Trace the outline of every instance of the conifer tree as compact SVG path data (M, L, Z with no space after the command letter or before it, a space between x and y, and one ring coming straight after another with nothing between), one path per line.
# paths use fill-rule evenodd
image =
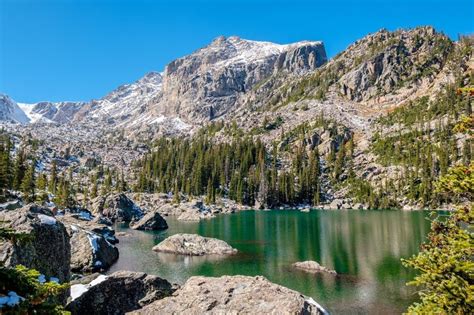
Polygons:
M23 181L27 167L25 163L25 153L23 149L20 149L20 150L17 155L15 160L13 174L14 172L13 183L13 187L11 187L15 190L20 190L20 187Z
M23 191L24 198L27 202L31 202L35 200L35 168L36 162L37 161L33 160L30 166L27 170L23 177L23 178L22 182L20 186L22 193Z
M53 160L51 168L51 172L49 182L49 186L48 190L53 194L57 193L56 192L57 185L58 181L57 174L57 165L56 160Z

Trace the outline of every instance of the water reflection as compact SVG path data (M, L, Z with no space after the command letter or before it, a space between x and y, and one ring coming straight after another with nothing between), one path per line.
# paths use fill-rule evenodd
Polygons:
M111 271L123 269L141 271L159 275L171 281L181 283L193 275L219 276L224 274L263 275L272 281L286 286L313 297L334 313L401 313L414 297L413 293L404 283L414 275L400 265L400 258L410 256L415 253L429 229L429 222L425 220L426 212L374 211L354 211L312 211L308 213L293 211L249 211L194 223L183 223L167 217L170 228L166 231L157 233L126 230L132 235L120 238L120 259ZM195 233L224 240L239 250L239 254L221 258L211 257L188 257L153 252L151 248L165 238L176 233ZM292 263L304 260L315 260L338 272L337 276L322 274L310 274L290 268Z

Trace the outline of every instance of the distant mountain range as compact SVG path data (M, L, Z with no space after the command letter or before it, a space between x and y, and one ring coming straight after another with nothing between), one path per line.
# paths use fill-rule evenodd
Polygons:
M269 152L278 151L278 172L295 171L295 155L304 160L317 148L321 158L321 196L325 203L331 202L330 208L367 206L421 208L438 206L450 200L435 200L432 195L434 182L450 166L470 161L474 149L472 139L452 129L465 116L472 117L472 101L456 93L456 88L474 85L473 38L468 36L456 41L430 27L393 31L381 30L355 42L329 61L323 43L305 41L286 45L246 40L236 37L218 37L207 46L168 64L163 72L150 72L136 82L121 86L101 99L84 102L42 102L34 104L17 103L6 95L0 95L0 121L25 138L33 137L44 142L43 157L69 146L69 152L95 165L100 161L110 167L124 166L133 175L132 166L160 135L205 138L216 145L249 138L254 142L261 141ZM300 173L289 176L300 182ZM54 157L40 158L46 163Z
M96 121L127 128L135 128L143 125L158 124L169 118L183 118L194 120L212 119L235 110L242 105L240 101L243 95L257 84L272 75L283 72L302 74L316 69L327 61L324 46L321 42L302 42L286 45L245 40L237 37L219 37L209 45L189 55L171 62L162 73L150 72L134 83L121 86L101 99L88 102L41 102L34 104L16 103L6 95L1 98L4 105L0 109L1 120L19 123L60 123Z

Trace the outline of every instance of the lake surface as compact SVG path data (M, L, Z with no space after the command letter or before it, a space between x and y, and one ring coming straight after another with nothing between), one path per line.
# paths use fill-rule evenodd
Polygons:
M158 275L170 281L182 284L192 275L218 276L225 275L262 275L271 281L285 286L312 297L332 314L399 314L417 298L412 287L406 287L405 283L415 275L412 270L408 270L401 265L400 258L410 256L416 253L429 230L430 225L426 212L343 210L331 211L313 210L309 213L276 210L272 211L245 211L198 222L181 222L171 217L166 217L169 227L167 231L155 232L137 231L118 226L116 231L126 231L131 236L120 237L119 249L120 258L110 271L123 270L141 271ZM152 247L167 237L177 233L192 233L224 240L240 251L237 255L221 258L192 257L152 252ZM325 266L336 270L339 275L305 273L291 268L292 263L305 260L316 260Z

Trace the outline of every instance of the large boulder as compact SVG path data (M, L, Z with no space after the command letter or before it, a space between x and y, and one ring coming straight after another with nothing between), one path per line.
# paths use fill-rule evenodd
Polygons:
M293 266L293 267L304 271L309 272L315 273L322 272L333 274L336 274L336 271L320 265L318 262L314 261L304 261L302 262L297 262L291 265Z
M275 284L260 276L255 277L243 276L224 276L219 278L196 276L191 278L171 296L154 302L143 308L130 313L133 314L323 314L327 313L314 300L288 288Z
M37 270L48 278L55 277L61 282L67 282L70 278L70 262L71 252L70 239L65 226L55 218L49 209L34 205L28 205L12 211L0 211L0 221L5 222L5 226L25 235L27 239L15 242L0 240L0 260L8 267L13 267L20 264Z
M133 219L138 220L143 216L143 211L130 199L124 194L120 193L121 194L108 194L104 196L100 196L94 199L92 203L92 212L96 215L105 217L111 219L112 221L125 222L129 222L133 220Z
M88 272L108 269L119 257L119 251L113 244L118 242L114 235L114 231L110 227L86 220L81 220L73 216L67 215L57 217L62 221L66 227L70 235L71 251L71 270L75 272Z
M115 233L114 229L109 226L105 224L101 223L93 218L86 219L82 216L77 216L74 214L68 215L70 214L66 214L62 216L56 216L66 227L77 226L94 233L103 236L109 243L114 244L119 242L117 238L115 237Z
M233 254L237 252L237 250L233 248L228 244L221 240L213 238L204 237L194 234L176 234L167 238L157 245L153 247L153 250L158 252L171 253L185 255L199 256L204 255L220 255Z
M119 271L107 276L101 275L88 284L79 283L71 285L71 294L72 300L65 308L75 314L123 314L130 311L136 310L159 299L170 296L174 292L176 288L167 281L156 276L138 272Z
M157 212L150 212L145 215L139 220L130 224L130 227L137 230L163 230L168 228L168 226L166 220Z

